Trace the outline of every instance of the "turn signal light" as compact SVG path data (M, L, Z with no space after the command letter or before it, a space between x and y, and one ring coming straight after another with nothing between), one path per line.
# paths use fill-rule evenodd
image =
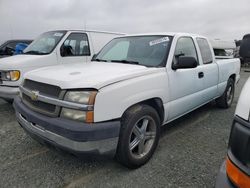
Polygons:
M250 186L250 177L248 176L244 173L231 162L229 158L227 158L226 163L226 171L229 178L237 187L244 188L249 188Z
M86 113L86 123L93 123L94 121L94 112L93 111L89 111L87 112Z

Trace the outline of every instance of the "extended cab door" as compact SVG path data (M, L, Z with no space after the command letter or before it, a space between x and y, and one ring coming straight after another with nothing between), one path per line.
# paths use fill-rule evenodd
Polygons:
M88 37L89 36L85 33L75 32L71 32L61 46L60 48L58 57L59 63L69 63L82 62L86 62L90 60L91 58L90 47Z
M168 69L169 82L169 86L170 100L168 111L168 121L176 118L190 111L196 107L202 104L202 100L201 91L203 88L203 82L201 70L199 64L197 68L180 69L174 70L171 68ZM193 38L189 37L180 37L177 42L174 54L172 63L176 63L176 62L180 56L194 57L198 62L199 60L197 53L197 50Z
M206 38L198 38L196 39L199 47L199 49L201 56L202 61L202 65L200 65L201 72L203 73L203 88L202 97L203 103L204 103L208 102L216 97L218 93L218 92L219 72L217 63L215 63L214 57L212 53L212 48L209 44Z

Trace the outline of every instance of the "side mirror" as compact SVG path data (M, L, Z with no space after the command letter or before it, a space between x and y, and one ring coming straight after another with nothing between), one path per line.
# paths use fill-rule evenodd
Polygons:
M198 66L198 62L197 61L194 57L185 56L181 56L177 58L177 62L176 63L172 65L173 70L181 69L196 68Z
M74 55L73 52L72 47L68 45L63 46L65 45L63 45L60 50L61 56L64 57L69 56L73 56Z

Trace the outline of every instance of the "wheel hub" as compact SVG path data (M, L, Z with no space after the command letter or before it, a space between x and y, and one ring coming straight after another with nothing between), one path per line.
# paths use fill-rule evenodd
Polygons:
M156 130L156 124L154 120L149 116L145 116L138 120L134 126L130 135L130 139L129 148L132 155L136 158L141 158L148 154L150 151L153 145L155 140Z

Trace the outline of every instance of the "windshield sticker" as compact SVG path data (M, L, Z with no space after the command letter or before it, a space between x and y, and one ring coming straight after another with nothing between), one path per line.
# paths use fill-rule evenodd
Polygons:
M162 43L167 42L169 41L169 37L162 37L164 38L157 39L153 41L151 41L150 40L149 45L152 46Z
M63 36L63 33L55 33L54 36L59 37Z

